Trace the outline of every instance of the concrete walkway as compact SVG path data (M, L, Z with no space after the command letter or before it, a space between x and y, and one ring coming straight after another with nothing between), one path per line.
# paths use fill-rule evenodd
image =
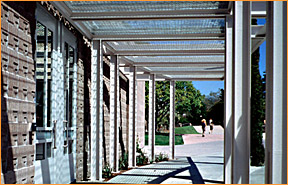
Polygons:
M202 184L204 183L203 179L198 170L195 164L190 157L185 158L180 158L176 160L167 161L148 165L133 169L126 172L111 179L108 183L118 183L139 184L192 184L190 183L198 184Z
M212 134L208 134L208 130L204 138L199 134L183 135L184 145L175 145L175 160L167 161L144 166L130 170L109 180L108 183L146 184L189 184L193 183L200 184L220 184L224 183L224 129L220 126L215 126ZM250 167L250 183L263 184L264 182L264 167ZM169 146L156 146L155 149L156 154L162 153L169 154ZM201 126L194 126L197 131L201 133ZM148 145L143 148L144 152L148 153Z

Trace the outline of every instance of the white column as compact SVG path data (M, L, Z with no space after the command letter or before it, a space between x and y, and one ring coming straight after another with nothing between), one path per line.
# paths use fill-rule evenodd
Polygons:
M234 122L234 139L232 155L233 156L232 160L233 176L232 183L239 184L249 184L250 148L250 108L251 86L251 60L250 41L251 43L250 34L250 26L251 22L250 9L250 2L244 2L236 1L233 8L234 12L234 48L233 79L234 77L233 86L233 100Z
M154 162L155 156L154 150L155 148L155 92L156 94L155 90L156 86L155 85L155 75L153 74L150 75L149 84L149 125L148 123L149 131L149 138L148 136L149 143L148 141L149 147L149 160L153 160Z
M118 56L113 55L111 56L110 69L110 153L109 151L110 166L114 172L118 172L119 149L118 145L119 141L119 125L120 113L118 108L119 106L119 73Z
M92 55L91 72L91 180L94 181L98 180L102 181L102 160L103 130L103 62L102 45L102 41L93 41Z
M128 166L131 167L135 167L136 165L136 120L137 116L136 105L136 100L137 94L136 96L137 88L137 84L136 67L134 66L130 68L129 91L129 145Z
M267 37L266 50L266 139L265 177L265 183L270 184L287 184L287 2L275 2L267 2L267 22L266 39Z
M225 97L225 102L224 107L225 105L224 122L224 127L225 125L224 134L224 165L225 163L224 172L224 177L225 184L231 184L232 182L232 149L234 138L233 140L233 136L232 105L232 76L233 54L233 42L232 44L233 39L232 35L233 35L232 31L233 25L233 17L231 16L226 16L226 47L225 68L225 91L224 89Z
M170 153L169 157L170 159L174 159L175 155L175 81L170 81L170 123L169 128L170 132L169 137L169 143Z

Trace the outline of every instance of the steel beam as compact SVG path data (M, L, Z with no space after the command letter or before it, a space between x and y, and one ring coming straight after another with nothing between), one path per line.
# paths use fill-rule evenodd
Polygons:
M115 36L117 37L109 36L108 37L102 36L101 38L103 42L120 41L118 42L125 41L187 41L185 40L190 41L195 40L202 41L221 40L225 40L225 38L222 34L222 36L218 36L218 35L213 37L211 36L207 37L209 36L203 37L205 36L199 37L191 36L179 36L175 35L167 36L153 36L149 35L151 36L143 36L145 37L136 36L138 37L134 36L129 38L128 36L123 37Z
M225 18L225 17L229 12L229 10L225 9L196 9L192 10L185 10L163 11L148 11L126 12L82 12L72 13L70 17L70 18L75 21L110 21L137 20L163 20L167 19L171 20L180 19L191 19L199 17L199 18L206 19L210 19Z
M136 165L136 135L137 109L136 105L137 99L137 94L136 96L137 90L137 76L136 71L138 70L134 66L130 68L129 83L129 139L128 137L129 142L128 147L129 145L128 166L131 167L135 167Z
M223 33L216 33L196 34L132 34L128 35L124 34L120 34L116 35L116 34L111 35L113 34L102 35L96 32L91 31L91 32L93 36L93 40L98 40L100 39L104 41L132 41L143 40L147 41L160 40L176 40L174 41L181 40L224 40L225 38L225 34Z
M119 151L119 146L118 148L119 142L119 124L120 120L119 91L119 72L118 57L114 55L111 56L110 65L110 149L109 156L110 166L114 172L118 172Z
M170 153L169 157L170 159L174 159L175 155L175 81L170 81L170 120L169 131L170 129L169 136L169 143Z
M157 55L155 56L177 55L186 54L193 55L204 54L208 55L221 54L221 55L225 54L225 50L223 49L215 49L209 48L211 49L201 50L192 50L194 49L188 50L180 50L182 49L176 50L164 50L160 49L158 50L154 49L148 50L142 49L144 50L121 50L117 50L114 52L112 52L116 55L133 56L153 56Z
M251 29L251 17L250 13L251 11L250 2L245 2L235 1L234 4L234 14L233 37L234 41L233 70L233 109L234 135L233 143L232 158L232 169L233 167L232 182L234 184L249 184L250 151L250 109L251 87L251 52L250 48L251 36L250 37Z
M224 80L225 88L224 92L225 94L225 100L224 107L225 105L224 111L225 109L224 120L224 128L225 126L224 133L224 180L225 184L232 184L232 173L233 175L232 168L232 151L234 139L233 134L232 107L232 83L233 75L232 77L233 55L233 43L232 45L233 39L232 29L233 27L233 17L231 16L227 16L226 19L226 56L225 61L226 59L225 66L225 82Z
M102 162L103 132L103 116L102 118L103 110L103 105L102 107L103 101L103 64L102 45L102 41L93 41L91 69L91 180L93 181L102 180Z
M142 16L137 16L133 17L129 16L117 16L113 17L97 16L92 15L94 14L78 13L73 13L70 18L74 21L76 22L87 21L128 21L147 20L176 20L181 19L179 20L190 19L221 19L225 18L225 15L217 15L213 14L209 15L182 15L176 16L166 15L155 17L157 16L154 17L150 15Z
M185 67L190 68L197 67L195 68L204 67L220 67L224 66L225 63L223 62L134 62L134 64L132 65L139 67L164 67L162 66L169 67Z
M149 120L148 124L149 134L148 140L149 148L149 160L152 161L150 160L154 161L155 159L155 98L156 94L155 87L156 89L155 80L155 75L153 74L150 75L149 84Z
M169 75L188 75L195 76L199 75L204 76L208 75L209 76L216 75L214 76L220 75L224 76L224 70L222 71L218 71L214 70L210 71L198 70L193 71L193 70L174 71L156 71L152 70L148 73L152 74L156 74Z
M287 2L273 2L267 2L267 23L266 64L266 138L265 142L266 146L265 151L265 183L270 184L287 184Z

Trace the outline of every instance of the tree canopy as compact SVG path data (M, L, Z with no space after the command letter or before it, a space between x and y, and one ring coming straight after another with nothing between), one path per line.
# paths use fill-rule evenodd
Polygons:
M211 117L215 125L216 124L221 125L224 127L223 123L224 117L224 90L220 88L218 92L211 92L209 96L206 97L205 102L207 107L211 107L208 109L207 110L207 115L209 120Z
M262 139L263 127L262 129L264 118L265 120L265 101L264 86L259 70L259 49L257 49L252 55L252 64L251 68L252 73L251 78L252 81L251 86L251 165L256 166L263 165L265 156L264 147L262 143Z
M205 96L201 94L199 90L198 90L193 86L192 82L186 81L177 81L175 84L175 118L176 124L181 123L190 123L195 124L200 123L200 115L205 115L206 111L204 100ZM165 125L169 126L170 102L170 81L156 81L156 106L155 108L156 124L159 128L160 125ZM145 89L146 101L145 107L146 115L146 119L148 122L149 100L149 82L146 82L146 91Z

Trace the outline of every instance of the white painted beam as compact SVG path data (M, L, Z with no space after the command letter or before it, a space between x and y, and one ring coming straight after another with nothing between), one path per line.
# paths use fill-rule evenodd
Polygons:
M170 81L170 117L169 134L169 145L170 153L169 157L170 159L174 159L175 155L175 81Z
M234 119L233 117L234 126L233 124L234 133L234 137L232 155L232 166L233 170L232 181L233 184L248 184L249 182L250 151L250 109L251 87L251 55L250 46L251 38L250 33L251 17L250 13L251 11L250 2L245 2L235 1L234 4L234 22L233 37L234 41L233 76L233 113Z
M92 55L91 58L92 59L91 66L91 134L91 180L93 181L102 180L102 162L103 156L102 158L103 140L103 105L102 107L103 101L103 64L102 45L102 41L93 41Z
M136 105L137 99L137 78L136 71L138 70L134 66L130 68L129 83L129 134L129 139L128 137L129 142L128 146L129 148L128 153L129 151L128 160L128 166L131 167L135 167L136 165L136 135L137 109Z
M216 81L220 80L220 81L224 80L224 71L223 74L215 75L192 75L194 74L188 75L180 75L174 76L159 74L155 74L155 80L157 81L170 80L174 79L176 81L183 81L188 80L186 81L194 80L199 81L211 80L213 81L218 80ZM142 81L148 81L150 78L150 74L138 74L137 76L137 80ZM203 79L205 80L202 80Z
M155 105L156 93L155 89L156 87L155 80L155 76L153 73L151 76L150 74L149 85L149 119L148 126L149 134L148 141L149 151L149 160L155 160Z
M153 11L121 12L75 12L71 14L70 18L75 21L102 21L111 20L115 21L120 20L118 21L129 20L160 20L167 19L171 20L182 19L191 19L199 17L199 18L206 19L212 18L215 19L220 18L224 18L226 14L227 15L229 11L226 9L196 9L192 10L185 10L163 11Z
M223 81L224 79L224 77L220 78L167 78L167 80L182 81Z
M225 82L224 80L225 87L224 94L225 92L224 115L224 128L225 126L224 133L224 180L225 184L232 184L232 148L234 140L233 133L232 100L232 82L233 76L232 78L233 54L233 31L232 33L233 25L233 17L231 16L227 16L226 19L226 52L225 73Z
M116 50L113 52L115 55L130 56L154 56L154 55L158 56L175 55L179 55L183 54L188 55L186 54L193 55L199 55L204 54L208 55L221 54L221 55L225 54L225 50L223 49L217 49L209 48L201 50L197 49L183 50L178 49L176 50L165 50L160 48L159 50L154 49L148 50L143 49L137 50Z
M119 151L119 146L118 148L119 142L119 124L120 120L119 101L119 72L118 57L114 55L111 56L110 65L110 149L109 156L110 166L114 172L118 172Z
M185 36L179 35L169 35L171 36L165 35L167 36L151 35L147 36L143 35L141 35L145 37L136 36L138 37L134 36L130 37L126 35L126 36L119 37L119 36L114 37L112 36L107 36L109 37L102 36L101 39L103 39L103 42L120 41L172 41L191 40L202 40L200 41L207 40L207 41L214 40L225 40L225 38L222 33L219 37L218 33L216 36L209 36L205 35L196 37L194 36L189 35ZM95 37L94 40L97 40ZM99 35L98 37L100 38Z
M272 1L267 3L267 23L266 64L266 138L265 142L266 146L265 157L265 183L270 184L287 184L287 2L278 2Z
M119 16L109 17L93 15L92 13L87 13L81 12L83 13L73 13L70 18L74 21L76 22L87 21L134 21L143 20L141 21L150 20L173 20L182 19L180 20L191 19L221 19L225 18L225 14L221 15L217 15L213 14L209 15L179 15L175 16L170 14L159 16L154 16L154 17L148 14L148 16L146 13L146 16L128 16L130 15L123 16Z
M190 67L188 68L198 67L196 68L203 67L209 68L212 67L223 67L225 63L223 62L136 62L132 65L139 67Z
M171 75L188 75L195 76L199 75L204 76L208 75L209 76L216 75L214 76L220 75L224 76L224 70L213 70L209 71L201 70L194 70L196 71L190 70L191 71L186 70L180 71L182 70L176 71L155 71L151 70L150 73L153 74Z
M262 1L262 2L260 1L258 2L252 2L251 12L251 16L254 18L265 18L266 16L266 2Z
M199 34L145 34L139 35L141 34L133 35L102 35L93 32L90 34L93 34L94 33L93 40L98 40L100 39L104 41L132 41L143 40L147 41L152 40L198 40L224 40L225 38L225 34L223 33L219 33Z

